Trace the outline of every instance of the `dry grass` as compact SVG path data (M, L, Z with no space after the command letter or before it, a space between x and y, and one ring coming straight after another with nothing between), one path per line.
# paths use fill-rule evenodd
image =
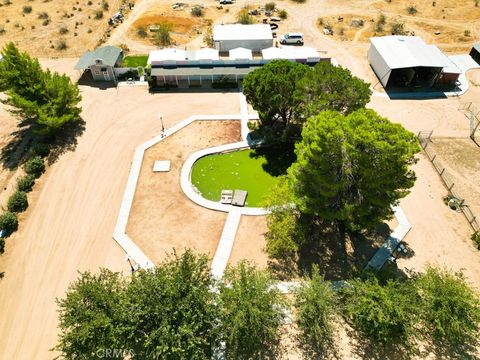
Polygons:
M102 37L108 29L108 18L117 11L121 5L121 0L108 0L109 7L107 11L103 10L103 19L95 20L95 11L101 10L101 2L97 0L52 0L34 1L18 0L9 5L3 5L0 9L0 25L6 30L0 37L0 46L10 41L14 42L23 50L27 50L31 55L39 57L59 57L80 56L85 50L95 48ZM67 48L59 51L56 46L60 38L65 40ZM25 15L22 10L25 5L32 6L32 12ZM69 30L64 34L58 33L61 26Z
M396 21L405 24L405 30L408 34L413 33L422 37L428 42L436 44L445 51L453 52L466 51L470 48L472 43L480 40L480 6L475 6L475 0L435 0L435 6L432 6L433 0L418 0L412 5L418 11L414 14L409 14L407 10L409 3L398 1L389 2L382 0L374 0L362 5L362 7L352 1L348 1L338 8L338 12L331 10L327 16L322 16L323 24L330 24L333 30L333 36L336 40L366 43L371 36L391 35L391 24ZM376 22L381 13L386 17L386 23L383 31L376 31ZM364 25L360 27L351 24L351 19L360 19L364 21ZM470 32L470 36L465 36L466 30ZM323 29L324 25L319 24L319 28ZM349 8L351 12L344 11Z
M154 32L149 31L149 26L166 22L172 26L171 36L174 44L179 45L185 44L201 34L207 28L208 24L216 19L224 13L214 7L204 7L204 17L195 17L190 14L191 7L186 7L182 10L172 10L170 5L160 5L150 9L138 17L132 24L127 33L128 37L136 41L148 44L155 44ZM147 33L147 37L142 37L138 35L138 28L144 28Z

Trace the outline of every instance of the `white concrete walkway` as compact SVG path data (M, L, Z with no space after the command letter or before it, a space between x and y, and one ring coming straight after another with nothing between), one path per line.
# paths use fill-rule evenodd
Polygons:
M217 249L212 262L211 268L211 272L214 277L218 279L222 278L232 251L233 246L236 234L240 222L241 216L241 212L237 210L242 208L237 208L229 211L222 233Z

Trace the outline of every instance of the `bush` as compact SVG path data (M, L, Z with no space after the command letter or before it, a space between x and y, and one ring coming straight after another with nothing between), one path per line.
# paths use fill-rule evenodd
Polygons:
M284 9L283 9L279 11L279 17L282 19L286 19L288 18L288 14L286 10Z
M50 19L46 18L48 19L44 19L42 22L42 25L45 26L46 26L50 23Z
M42 157L42 158L48 156L50 152L50 147L48 144L44 143L39 143L35 145L34 144L33 151L34 155L36 155Z
M58 50L64 50L68 48L67 44L65 40L62 39L58 41L55 48Z
M4 27L0 25L0 35L4 34L6 32Z
M0 229L4 231L4 237L8 237L10 235L18 229L18 219L16 214L12 212L7 211L0 216ZM3 252L3 246L1 246L2 250L0 252Z
M89 0L87 3L87 5L91 6L92 5L92 1Z
M415 15L418 11L415 6L410 6L408 7L407 8L407 13L411 15Z
M472 234L471 239L474 243L476 247L476 248L480 250L480 231L477 231Z
M404 23L397 21L395 21L391 23L391 34L394 35L405 35L406 32L404 28Z
M307 1L305 0L291 0L297 3L304 3Z
M25 14L30 14L32 11L32 7L28 5L24 5L26 6L23 6L22 12Z
M418 293L422 301L422 311L421 316L423 327L429 336L442 343L447 343L458 348L462 345L474 345L479 334L480 318L480 302L474 290L470 288L465 279L461 273L450 273L444 270L432 268L428 268L425 273L419 276L416 282L418 289Z
M380 33L384 31L384 27L386 23L386 16L382 14L380 14L378 19L377 20L375 28L375 31Z
M158 26L158 30L156 32L155 36L157 43L163 46L166 46L171 44L172 40L170 34L170 33L172 29L172 25L169 23L161 23L156 26Z
M275 10L276 6L275 2L269 2L265 4L265 10L267 11L271 11Z
M103 17L103 11L101 10L96 10L94 14L94 18L97 20L102 19Z
M18 179L17 182L17 189L18 191L27 192L31 191L35 182L35 178L34 176L30 174L26 174Z
M28 207L28 201L26 193L22 191L16 191L16 192L12 194L9 198L7 203L7 207L10 212L21 212L25 211Z
M46 12L41 12L40 14L39 12L38 18L41 19L48 19L49 17L48 13Z
M318 267L314 266L312 273L312 277L302 284L296 295L295 304L297 311L297 324L300 332L298 340L307 358L320 358L323 353L328 349L332 350L332 340L334 332L333 321L337 311L337 302L336 295L330 283L325 281L323 277L319 275Z
M65 25L61 25L59 28L59 33L63 35L67 33L68 33L69 30L68 29Z
M414 333L415 320L415 316L418 312L418 305L416 302L415 290L411 282L397 282L389 280L383 287L376 278L372 277L364 281L360 280L355 280L349 283L352 285L343 289L343 298L345 305L345 314L352 322L354 327L362 333L365 337L377 342L385 344L390 343L408 343L411 337Z
M108 11L109 10L109 6L108 2L104 1L102 1L102 5L101 3L102 8L104 11Z
M464 30L464 36L466 37L470 37L471 35L471 31L469 30Z
M204 15L204 11L202 7L200 6L194 6L191 10L192 17L193 16L198 17L202 17Z
M34 156L27 161L25 165L25 172L34 176L37 178L45 171L45 164L43 159L39 156Z
M137 30L137 35L142 38L146 38L147 37L147 33L144 27L138 27Z
M247 25L255 23L255 19L250 15L249 16L248 10L247 8L243 8L238 14L237 19L238 23L242 24Z

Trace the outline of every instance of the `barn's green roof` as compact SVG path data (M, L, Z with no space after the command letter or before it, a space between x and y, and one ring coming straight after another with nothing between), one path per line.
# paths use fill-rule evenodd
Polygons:
M84 53L78 62L75 66L75 69L82 70L86 69L95 64L96 59L102 59L103 64L107 65L114 66L117 61L119 56L122 52L122 49L112 46L108 45L97 49L95 51L89 52Z

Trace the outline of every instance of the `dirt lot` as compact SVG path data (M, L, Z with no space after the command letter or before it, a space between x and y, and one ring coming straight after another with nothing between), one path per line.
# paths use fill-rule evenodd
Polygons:
M433 141L429 145L437 155L437 159L445 168L454 183L454 191L462 197L471 208L474 213L480 218L480 183L478 182L480 171L480 147L468 138L466 139L444 138L433 138Z
M209 147L240 141L240 121L225 122L211 121L203 121L193 123L146 151L127 227L127 233L154 263L163 259L166 253L170 253L175 249L180 252L187 248L192 248L201 253L205 253L213 257L224 226L227 214L206 209L195 204L186 197L180 187L180 172L184 162L193 152ZM155 160L171 160L171 170L166 173L153 173L152 168Z
M83 52L96 48L99 40L105 33L108 28L107 19L117 12L122 3L122 0L105 0L108 5L108 10L102 10L102 18L97 20L94 13L102 9L102 2L98 0L58 0L44 1L12 0L10 5L3 5L0 9L0 25L5 31L0 37L0 46L10 41L15 42L23 51L28 50L30 55L42 57L57 57L80 56ZM66 49L59 49L59 43L63 40L66 45ZM24 7L31 7L30 13L25 13Z

